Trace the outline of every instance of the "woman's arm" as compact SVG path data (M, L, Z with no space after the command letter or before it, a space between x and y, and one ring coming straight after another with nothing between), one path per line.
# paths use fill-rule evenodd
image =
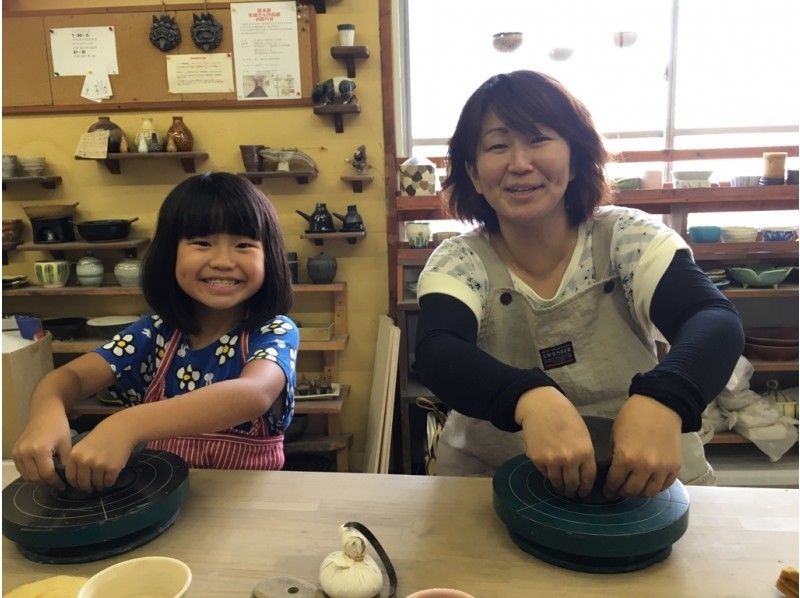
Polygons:
M557 387L554 381L538 368L522 369L504 364L476 346L478 328L474 313L462 302L448 295L433 293L420 297L420 314L416 333L415 366L422 382L449 406L468 416L490 421L501 430L516 431L521 428L515 420L515 410L520 396L529 390L545 386Z
M650 307L650 319L671 345L669 353L652 371L634 376L629 393L649 396L674 410L681 418L683 432L700 430L702 412L710 401L724 388L744 347L744 335L740 316L731 303L692 260L688 252L682 250L676 252L655 290Z
M41 481L53 486L64 487L55 471L53 458L56 454L64 463L69 459L71 447L70 427L66 415L72 405L114 383L113 373L106 362L97 353L87 353L46 374L35 388L30 400L28 421L13 449L15 464L23 479L36 482Z

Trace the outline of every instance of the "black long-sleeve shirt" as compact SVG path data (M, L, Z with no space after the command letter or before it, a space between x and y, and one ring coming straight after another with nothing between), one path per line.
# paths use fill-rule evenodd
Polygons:
M651 397L674 410L681 416L683 433L700 429L702 410L725 386L743 349L744 337L741 320L735 308L691 259L688 252L681 250L676 253L657 286L651 301L650 319L671 345L669 353L653 370L634 375L628 393ZM514 420L515 408L521 394L533 388L558 385L539 368L522 369L506 365L476 346L478 325L473 312L462 302L448 295L434 293L420 297L420 315L416 334L415 367L422 381L449 406L466 415L493 422L501 430L515 431L520 429Z

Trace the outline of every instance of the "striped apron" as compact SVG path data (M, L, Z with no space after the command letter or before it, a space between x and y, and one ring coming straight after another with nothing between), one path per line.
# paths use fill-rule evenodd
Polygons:
M158 440L148 442L147 448L168 451L182 457L190 467L197 468L267 470L279 470L284 466L283 435L269 436L263 417L259 417L253 420L249 432L231 428L215 433L209 433ZM181 334L175 330L165 349L165 354L144 397L144 404L167 399L165 395L165 379L180 344ZM241 359L244 366L248 350L248 333L244 330L241 335Z

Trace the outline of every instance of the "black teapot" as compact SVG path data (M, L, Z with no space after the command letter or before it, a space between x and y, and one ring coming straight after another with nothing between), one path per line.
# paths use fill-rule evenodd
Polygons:
M335 232L332 214L327 209L325 203L317 203L314 212L310 215L307 214L298 210L295 211L309 222L309 228L308 233L320 233Z
M341 220L343 224L341 230L344 232L363 232L365 229L362 218L358 212L356 205L347 205L347 213L344 215L334 212L333 215L337 218Z

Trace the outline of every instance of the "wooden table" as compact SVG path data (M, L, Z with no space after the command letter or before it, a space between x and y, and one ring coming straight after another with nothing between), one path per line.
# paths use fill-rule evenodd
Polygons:
M191 470L190 493L177 522L161 536L134 551L101 561L76 565L41 565L23 559L12 543L3 537L3 591L8 591L22 584L58 574L87 576L124 559L148 555L166 555L186 561L194 575L188 597L250 596L253 587L265 577L289 575L317 583L319 564L328 553L339 549L337 526L349 520L361 521L375 533L394 563L399 579L398 597L426 587L455 587L481 598L522 597L630 596L665 597L780 597L774 585L783 566L798 567L798 490L690 487L690 527L666 561L639 572L607 575L580 573L545 564L515 547L493 510L490 479L309 472L259 472ZM12 463L3 462L3 485L17 477Z

